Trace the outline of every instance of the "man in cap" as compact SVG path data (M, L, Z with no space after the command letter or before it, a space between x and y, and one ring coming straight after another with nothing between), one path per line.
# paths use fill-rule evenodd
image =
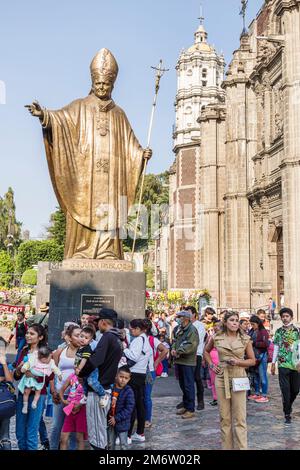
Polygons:
M49 315L49 302L47 302L40 305L39 312L36 314L29 317L26 321L27 325L30 326L33 324L37 323L43 325L41 326L47 327L48 323Z
M149 160L153 152L149 149L143 150L136 138L123 110L114 103L111 96L118 73L118 64L110 51L104 48L97 53L90 66L92 85L90 93L86 98L76 100L58 111L51 111L41 107L37 101L27 106L31 114L39 118L43 128L45 149L52 183L59 203L66 216L66 228L65 259L123 259L122 238L128 238L123 228L127 223L127 217L130 207L134 204L136 192L143 166L144 159Z
M111 386L114 382L123 350L120 332L115 326L117 318L117 314L113 309L103 308L100 312L98 323L99 330L102 334L101 338L93 354L88 360L86 364L81 371L79 377L86 377L96 368L98 368L99 376L99 381L105 390L107 394L111 395ZM99 403L99 396L89 387L87 402L87 416L88 434L89 442L94 450L105 449L107 445L107 416L110 408L111 400L108 401L105 407L100 408Z
M197 330L192 323L192 313L187 311L180 311L177 315L180 325L176 333L175 340L172 346L171 354L175 359L175 363L178 369L179 384L183 394L182 405L178 410L177 414L182 416L183 419L189 419L195 417L195 389L194 380L197 361L196 357L199 340L199 336Z

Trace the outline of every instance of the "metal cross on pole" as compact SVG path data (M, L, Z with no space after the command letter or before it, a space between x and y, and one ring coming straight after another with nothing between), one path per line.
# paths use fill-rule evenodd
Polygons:
M248 0L241 0L242 6L240 11L240 15L243 16L243 34L246 33L246 12L248 4Z
M163 62L161 59L158 67L150 67L156 71L155 93L153 102L148 133L147 141L147 145L146 149L150 149L150 145L153 127L154 116L157 103L157 99L160 86L160 81L162 77L169 69L163 68ZM143 162L142 179L141 183L139 199L137 216L135 226L134 237L131 256L131 260L133 260L136 242L138 226L140 214L141 206L143 191L145 176L148 160L144 158Z

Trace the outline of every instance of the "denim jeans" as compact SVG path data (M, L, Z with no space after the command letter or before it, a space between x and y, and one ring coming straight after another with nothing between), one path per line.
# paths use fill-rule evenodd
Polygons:
M34 393L29 396L28 409L28 414L22 414L23 402L23 394L19 392L17 400L16 417L16 438L17 436L19 450L38 450L38 432L41 419L45 404L46 395L41 395L38 401L36 409L32 409L31 405L34 397Z
M7 419L0 420L0 443L3 439L10 440L9 429L10 424L10 420L9 418L5 418Z
M162 362L163 369L163 373L168 373L169 367L168 359L164 359Z
M195 387L194 382L195 378L195 367L191 366L179 365L178 363L179 383L180 387L183 393L183 403L185 409L191 412L195 412Z
M61 431L63 427L65 416L63 409L65 405L61 403L59 404L53 404L53 419L50 438L50 450L58 450L60 443ZM76 434L71 432L69 443L69 450L77 450Z
M99 381L99 372L97 368L87 377L87 382L88 384L93 390L96 393L101 397L105 396L105 390Z
M117 433L114 427L109 425L108 430L108 450L115 450L116 440L118 436L120 440L120 449L125 451L128 447L128 441L127 443L128 436L128 432L125 432Z
M151 394L152 396L152 391L156 375L155 371L151 372L151 373L153 381L151 384L146 382L144 395L145 413L145 420L149 422L151 422L152 416L152 399Z
M18 346L17 353L15 361L17 363L22 350L24 347L26 343L26 341L25 337L20 337L22 338L16 338L17 346Z
M267 352L266 352L259 355L260 363L258 367L256 368L255 373L254 386L255 384L255 393L256 395L260 395L260 386L262 391L262 396L267 396L268 390L268 380L267 373L268 361L267 363L268 357Z

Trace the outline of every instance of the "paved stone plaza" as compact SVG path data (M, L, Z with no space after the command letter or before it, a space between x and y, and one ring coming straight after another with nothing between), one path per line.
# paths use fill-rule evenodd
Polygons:
M146 442L142 444L135 444L131 446L132 449L163 450L219 450L221 446L218 408L209 406L211 399L211 391L205 388L205 410L196 413L196 418L186 421L176 415L175 405L180 401L180 390L177 381L172 377L157 379L154 389L153 398L154 408L153 425L150 431L146 430ZM270 377L270 402L265 404L258 404L251 401L248 405L248 419L249 449L256 450L300 450L300 397L295 403L293 417L293 424L287 428L284 424L278 378ZM14 448L17 448L14 432L15 420L12 421L11 434ZM51 419L46 418L47 426L50 427Z

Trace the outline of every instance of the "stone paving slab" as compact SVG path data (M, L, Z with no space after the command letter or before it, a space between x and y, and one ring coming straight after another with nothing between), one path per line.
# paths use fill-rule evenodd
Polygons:
M196 417L187 421L176 415L176 405L181 399L181 393L178 383L173 376L166 378L160 378L156 380L153 393L153 425L151 429L146 431L146 442L141 444L133 444L130 448L134 450L217 450L221 449L221 440L218 407L210 407L209 403L212 399L210 390L205 389L205 410L196 412ZM290 427L285 427L284 423L278 377L269 376L270 384L270 403L260 404L248 401L247 414L249 449L256 450L300 450L300 396L294 405L293 422ZM13 443L13 448L18 449L15 437L15 419L11 419L11 436ZM51 418L45 418L47 429L51 428Z

